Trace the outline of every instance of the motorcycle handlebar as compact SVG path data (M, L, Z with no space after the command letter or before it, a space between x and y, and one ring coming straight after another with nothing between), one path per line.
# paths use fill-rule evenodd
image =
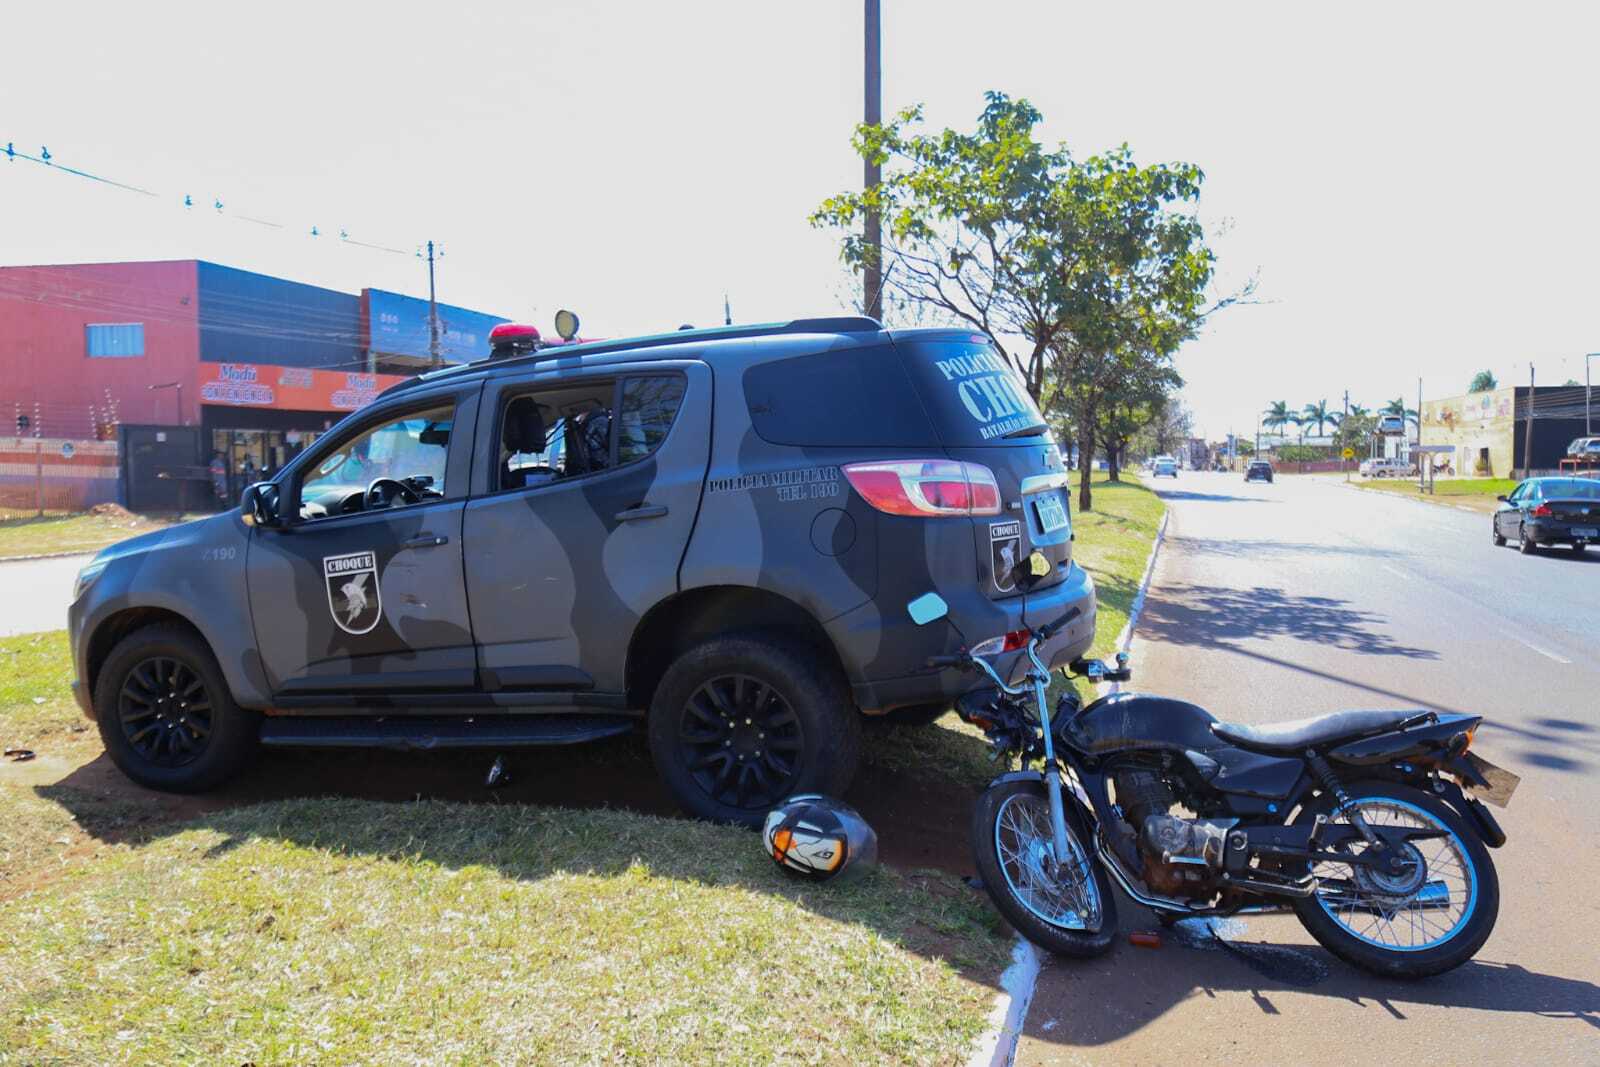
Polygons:
M1040 641L1047 641L1061 629L1082 614L1081 609L1075 606L1058 618L1042 627L1038 632Z

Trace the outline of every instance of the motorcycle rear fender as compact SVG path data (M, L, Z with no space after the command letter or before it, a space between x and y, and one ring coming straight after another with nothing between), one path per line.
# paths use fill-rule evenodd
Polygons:
M1330 751L1327 756L1332 761L1360 767L1367 767L1399 761L1410 761L1424 763L1437 762L1447 757L1450 747L1458 736L1471 730L1481 722L1481 717L1456 714L1439 715L1437 722L1423 724L1401 731L1393 731L1346 743Z

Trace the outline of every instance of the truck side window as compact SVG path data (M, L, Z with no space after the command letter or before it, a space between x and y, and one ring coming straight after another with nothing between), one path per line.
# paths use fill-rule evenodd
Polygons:
M685 381L677 376L629 378L623 384L620 408L617 451L617 463L621 465L645 458L655 451L668 434L684 396Z
M302 518L313 519L368 509L362 497L375 479L384 478L403 483L415 497L429 499L444 496L446 465L454 411L452 404L426 410L410 412L360 432L324 456L304 477L300 492ZM387 506L403 506L407 498L394 495Z

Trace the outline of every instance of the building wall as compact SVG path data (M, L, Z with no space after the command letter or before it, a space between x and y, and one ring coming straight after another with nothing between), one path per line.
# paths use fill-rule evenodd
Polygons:
M199 357L207 362L271 365L285 367L355 371L364 369L360 297L202 261L197 264L199 303Z
M14 417L19 410L30 417L29 435L78 439L94 436L94 420L114 404L116 417L123 422L176 422L180 414L177 389L148 390L150 384L182 382L183 420L193 422L198 418L194 371L198 356L196 263L192 261L19 267L0 267L0 432L15 433ZM89 358L85 327L91 323L136 323L144 324L144 356Z
M1428 445L1450 444L1456 448L1452 462L1457 474L1464 477L1478 474L1477 462L1483 450L1487 449L1488 469L1484 476L1509 478L1515 464L1520 462L1520 443L1513 441L1518 422L1515 417L1517 390L1511 386L1493 390L1423 402L1421 418L1422 442ZM1440 457L1434 457L1435 465L1441 462Z

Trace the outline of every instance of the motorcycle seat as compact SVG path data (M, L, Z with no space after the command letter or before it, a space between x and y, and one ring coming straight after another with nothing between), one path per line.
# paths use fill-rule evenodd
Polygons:
M1374 735L1395 729L1402 723L1427 713L1414 710L1354 710L1337 712L1317 717L1261 725L1215 722L1210 727L1217 737L1240 748L1271 755L1299 755L1309 748L1318 748L1337 742Z

